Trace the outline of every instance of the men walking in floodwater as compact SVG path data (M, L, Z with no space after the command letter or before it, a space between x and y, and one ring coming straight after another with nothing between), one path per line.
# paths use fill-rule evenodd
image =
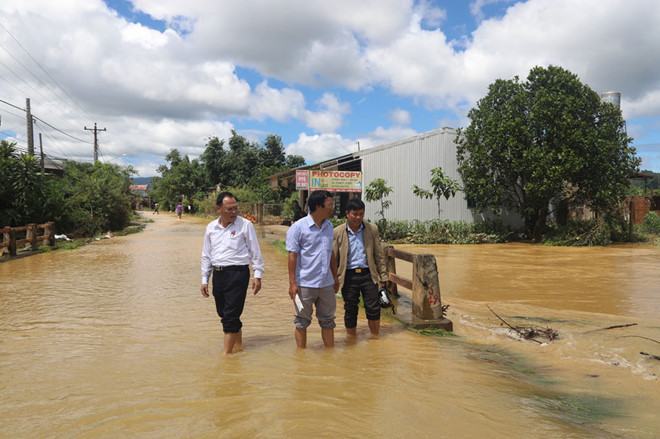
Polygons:
M208 285L210 272L213 271L213 293L217 312L221 319L224 334L224 351L225 355L242 350L242 323L240 318L244 308L250 276L249 264L253 266L254 276L252 291L255 296L260 291L264 265L254 225L249 221L238 215L238 204L236 199L230 192L221 192L218 196L216 202L219 218L209 223L204 236L201 258L201 294L205 297L209 297Z
M350 199L346 206L346 222L334 228L333 254L337 259L338 278L344 302L344 321L347 333L351 337L356 337L356 332L359 300L362 295L369 328L372 336L378 336L380 327L380 315L381 309L378 290L388 279L384 255L380 241L377 227L364 221L365 205L360 199Z
M323 342L326 348L334 347L334 336L336 305L335 293L338 289L336 260L332 255L333 228L329 220L333 212L333 195L326 191L315 191L310 194L308 201L309 214L297 221L289 228L286 238L286 247L288 254L289 294L294 303L295 313L295 339L298 348L305 349L307 340L307 329L311 323L313 307L316 307L316 315L320 325Z

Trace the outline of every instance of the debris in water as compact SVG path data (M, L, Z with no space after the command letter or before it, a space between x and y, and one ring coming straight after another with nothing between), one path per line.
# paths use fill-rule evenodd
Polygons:
M499 320L526 340L530 340L542 345L544 343L536 339L538 337L544 338L549 341L553 341L559 337L559 332L551 328L545 328L521 326L515 327L511 325L501 317L487 305L487 307Z
M651 354L646 352L640 352L640 354L646 356L650 359L659 360L660 362L660 356Z
M630 323L628 324L623 324L610 326L603 328L596 329L588 331L587 330L584 334L600 331L613 329L624 328L638 325L638 323Z

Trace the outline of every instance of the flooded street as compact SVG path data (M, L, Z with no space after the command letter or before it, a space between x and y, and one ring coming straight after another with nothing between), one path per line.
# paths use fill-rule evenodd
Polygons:
M227 358L222 355L222 333L212 300L199 295L199 258L205 221L161 215L143 233L101 241L76 250L47 253L0 264L0 437L489 437L628 437L651 438L660 436L660 363L638 353L660 354L660 345L646 339L660 340L660 251L659 247L561 248L521 245L445 246L401 246L409 251L437 255L443 302L451 305L448 316L454 323L456 337L425 336L406 329L393 319L385 319L380 339L369 340L363 314L358 324L359 342L348 345L343 335L343 306L338 304L337 348L324 351L317 324L310 326L308 350L296 352L285 255L270 244L279 237L262 231L261 246L266 263L263 290L257 297L249 294L243 319L245 352ZM513 339L484 305L488 304L511 323L554 327L561 339L545 346ZM638 323L628 328L592 331L609 325ZM397 261L399 271L405 275L411 268Z

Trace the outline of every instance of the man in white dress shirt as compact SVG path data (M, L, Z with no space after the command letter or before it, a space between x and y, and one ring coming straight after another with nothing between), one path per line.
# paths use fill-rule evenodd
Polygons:
M260 291L264 266L254 225L249 221L238 215L238 204L236 199L230 192L220 192L216 202L219 218L208 224L204 238L201 259L201 294L205 297L209 297L209 274L213 272L213 293L217 312L221 319L224 334L224 351L226 355L242 350L242 323L240 319L245 303L250 274L249 265L253 265L254 277L252 290L255 295Z

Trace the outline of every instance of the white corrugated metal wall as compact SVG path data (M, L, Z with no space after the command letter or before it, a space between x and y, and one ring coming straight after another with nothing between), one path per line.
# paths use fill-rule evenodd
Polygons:
M383 178L394 191L389 197L392 202L391 207L385 211L386 218L394 220L428 220L438 218L438 207L436 199L424 200L413 195L412 188L415 184L430 191L431 168L441 167L446 175L462 183L457 167L455 138L456 130L449 128L442 128L393 143L365 150L358 154L362 157L363 188L376 178ZM440 207L440 218L455 221L473 222L473 212L468 208L463 192L458 192L455 197L448 200L442 199ZM379 203L368 203L365 199L367 217L373 221L378 220Z

